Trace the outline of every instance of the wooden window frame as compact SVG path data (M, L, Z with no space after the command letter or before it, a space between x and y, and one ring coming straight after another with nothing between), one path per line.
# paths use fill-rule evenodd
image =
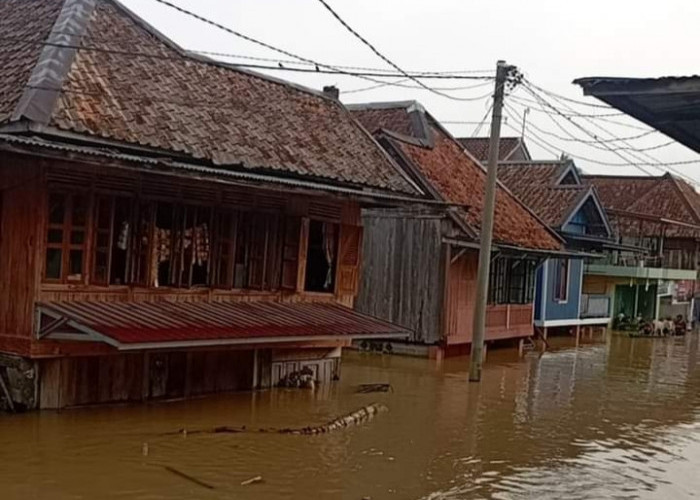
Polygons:
M570 259L560 258L555 260L554 286L553 300L561 304L567 303L569 298L569 291L571 267Z
M87 271L90 267L91 261L91 246L93 219L92 211L93 199L92 193L85 194L65 189L57 189L49 187L47 194L46 216L45 243L42 269L42 281L46 283L71 284L87 284L90 276ZM46 260L50 249L57 249L61 251L60 278L48 278ZM50 208L51 198L54 194L64 198L63 219L62 223L50 222L51 212ZM83 197L85 201L85 226L74 226L74 203L76 197ZM70 255L72 251L82 251L81 271L78 278L71 278L70 269ZM63 239L58 243L49 241L49 235L52 230L61 230ZM82 243L76 244L71 241L74 231L83 231Z

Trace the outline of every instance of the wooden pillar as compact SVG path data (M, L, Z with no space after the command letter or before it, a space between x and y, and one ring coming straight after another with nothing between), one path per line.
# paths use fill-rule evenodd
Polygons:
M192 381L193 375L192 371L192 367L193 361L192 363L193 353L188 351L186 354L185 376L184 389L184 397L190 397L191 393Z
M548 329L546 326L544 327L543 328L543 337L545 340L547 339Z
M143 401L147 400L149 396L150 390L150 357L148 352L144 352L143 357L142 385L141 397Z
M578 347L580 342L581 329L580 325L577 325L576 328L575 337L576 335L575 343L576 347Z
M253 369L252 380L252 389L254 390L258 388L259 384L259 362L258 355L259 357L258 349L253 349L253 366L252 371Z
M523 338L521 338L518 343L518 353L519 357L523 357L524 353L524 347L525 339Z

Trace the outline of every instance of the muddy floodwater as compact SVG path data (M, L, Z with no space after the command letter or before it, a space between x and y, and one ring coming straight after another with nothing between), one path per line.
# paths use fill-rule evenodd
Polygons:
M700 494L700 347L696 334L674 339L630 339L619 336L575 349L567 339L541 357L531 352L522 360L512 351L491 351L481 385L467 383L468 360L459 357L439 364L427 360L355 353L345 355L341 382L315 390L275 390L159 404L69 410L0 417L0 497L4 499L318 499L563 499L606 498L683 499ZM364 425L316 436L247 433L230 434L165 434L184 428L191 430L245 425L247 429L316 425L376 401L390 409ZM358 384L391 383L394 392L357 394ZM263 480L252 484L240 484L258 475Z

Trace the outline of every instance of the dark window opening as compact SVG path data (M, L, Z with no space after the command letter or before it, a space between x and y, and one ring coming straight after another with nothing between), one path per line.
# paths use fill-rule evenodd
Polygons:
M283 220L280 216L272 214L245 213L240 216L236 238L236 247L234 273L234 288L244 288L262 290L277 290L280 285L282 263L283 241Z
M309 226L308 247L307 253L305 290L317 292L333 292L335 288L335 283L337 262L339 226L336 224L317 221L311 221Z
M488 304L524 304L531 303L533 299L535 284L536 263L533 260L505 258L497 258L492 262L490 272Z
M554 263L555 267L554 286L554 300L561 302L566 302L568 298L569 270L569 259L556 259Z

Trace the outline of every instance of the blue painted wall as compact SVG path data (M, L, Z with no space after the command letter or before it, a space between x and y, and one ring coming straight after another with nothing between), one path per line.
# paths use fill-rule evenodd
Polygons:
M546 281L546 300L544 306L545 317L536 319L543 319L546 321L572 319L578 319L579 307L582 287L581 272L583 264L583 259L570 259L570 267L567 300L563 302L554 301L556 259L550 259L543 265L547 266ZM541 276L538 273L538 293L541 294L542 284ZM541 316L541 304L534 314Z

